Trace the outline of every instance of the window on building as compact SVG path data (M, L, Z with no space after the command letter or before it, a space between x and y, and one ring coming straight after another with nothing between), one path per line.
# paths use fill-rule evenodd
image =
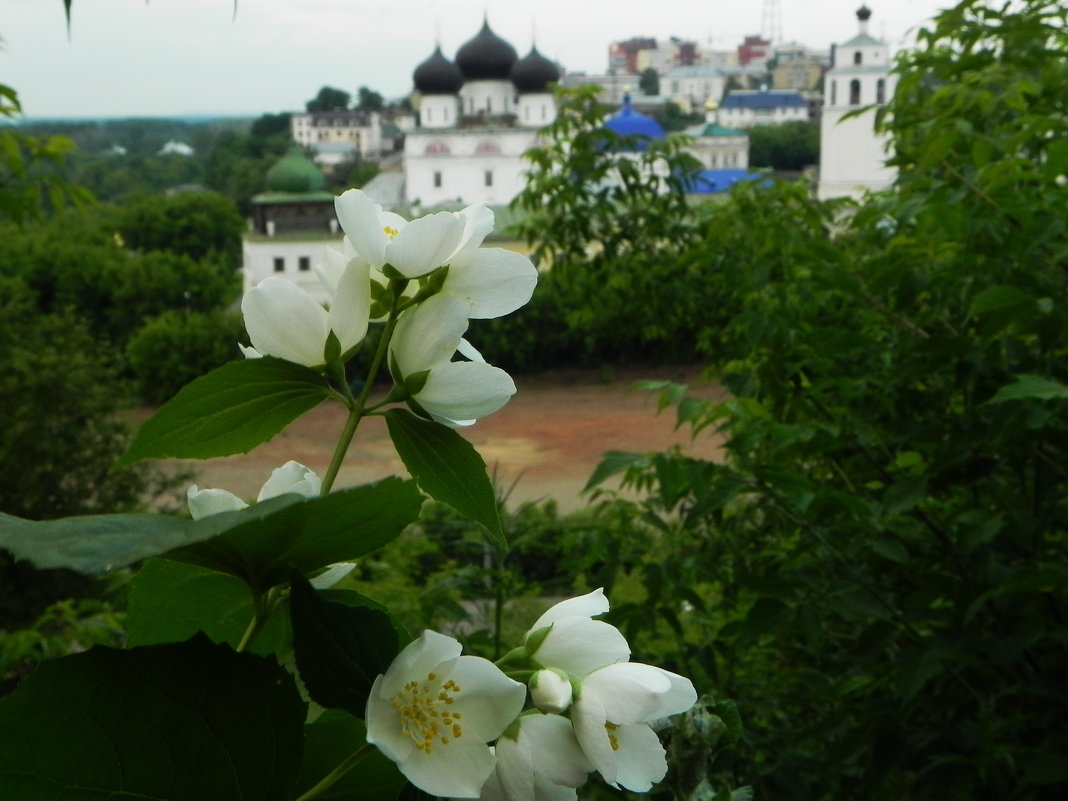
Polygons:
M860 105L860 82L857 78L850 81L850 99L849 101L850 105Z
M856 51L854 54L853 64L858 65L862 65L862 55L861 51Z
M448 146L442 142L432 142L426 145L425 150L425 154L447 154L450 152Z
M832 106L836 105L837 101L836 94L837 96L837 81L832 81L831 84L830 105Z
M310 261L310 257L304 256L300 256L298 259L298 271L310 271L311 267Z
M491 141L481 141L476 146L476 153L481 154L496 154L501 152L499 145Z
M493 187L493 175L492 170L486 170L484 173L484 185L487 187Z
M432 110L428 107L425 112L425 122L429 123L432 119Z
M284 272L285 268L285 263L283 257L274 257L273 262L273 266L274 272Z
M442 188L442 173L439 171L435 171L433 174L433 184L435 188Z
M885 103L885 79L878 79L876 86L876 101L879 105Z

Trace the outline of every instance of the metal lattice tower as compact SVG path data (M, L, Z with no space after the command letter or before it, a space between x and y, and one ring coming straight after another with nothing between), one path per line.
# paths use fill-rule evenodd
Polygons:
M761 30L762 36L773 44L779 44L783 41L782 22L780 0L764 0Z

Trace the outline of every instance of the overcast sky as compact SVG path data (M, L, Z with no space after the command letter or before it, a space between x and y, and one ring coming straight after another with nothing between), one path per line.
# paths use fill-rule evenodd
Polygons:
M69 42L61 0L0 0L0 81L17 89L28 117L83 116L249 115L297 110L325 84L354 93L363 84L391 98L410 92L412 70L440 43L448 58L480 29L484 12L494 30L525 56L535 40L540 51L571 71L604 72L609 42L634 36L681 37L718 49L733 49L745 34L761 33L766 0L240 0L235 18L230 0L75 0ZM857 33L855 11L861 0L778 0L784 39L824 49ZM907 31L926 22L952 0L866 0L873 11L870 32L897 47L904 43Z

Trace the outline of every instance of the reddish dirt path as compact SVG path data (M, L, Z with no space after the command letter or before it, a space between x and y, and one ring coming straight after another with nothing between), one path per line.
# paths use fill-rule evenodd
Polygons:
M461 432L474 444L504 489L516 483L508 501L513 504L552 496L564 512L584 505L580 492L605 451L616 450L642 452L663 449L676 442L684 445L690 454L715 459L720 453L714 437L705 433L692 443L687 430L673 431L674 411L670 409L656 415L656 398L651 393L628 391L634 380L656 378L688 383L695 394L713 399L720 392L714 384L700 380L698 368L665 368L620 372L610 381L599 382L590 372L566 371L516 378L518 393L505 408ZM335 404L325 404L295 422L275 438L249 454L181 464L195 470L199 486L225 488L242 497L254 497L272 469L293 458L322 474L329 462L336 436L345 422L342 408ZM337 488L369 482L390 475L407 475L392 446L381 418L369 418L363 422L337 481Z

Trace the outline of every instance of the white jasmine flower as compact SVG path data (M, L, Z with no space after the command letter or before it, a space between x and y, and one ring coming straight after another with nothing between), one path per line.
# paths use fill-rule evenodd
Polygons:
M470 425L478 419L502 408L516 391L515 384L505 371L485 363L480 354L463 339L468 323L468 304L451 294L438 294L401 314L389 346L391 368L397 382L403 384L410 380L422 384L412 388L412 399L419 408L436 420L452 426ZM458 350L472 361L451 361Z
M481 801L574 801L576 794L575 788L584 784L593 767L576 740L570 721L557 715L523 714L497 742L495 750L497 761L495 770L482 789Z
M320 367L326 363L325 350L328 336L332 333L336 336L343 356L349 353L363 340L368 328L370 308L370 266L358 259L346 259L343 268L319 271L330 296L328 311L300 287L287 279L270 277L248 291L242 299L241 308L253 348L241 348L247 357L270 355L310 367Z
M476 798L495 766L495 758L489 746L511 724L522 709L526 693L523 685L510 679L487 659L461 655L461 646L455 639L427 631L400 652L384 675L379 675L373 684L366 710L367 739L397 764L410 782L431 795L456 798Z
M321 488L321 479L313 470L295 461L289 461L281 467L274 470L259 492L257 502L288 493L295 493L309 498L318 496ZM187 490L187 501L191 516L195 520L223 512L240 510L249 506L246 502L226 490L212 488L200 490L195 483Z
M628 662L609 665L593 672L583 680L572 708L572 721L577 739L583 751L608 784L638 792L646 792L666 775L667 765L664 751L655 732L647 724L651 721L688 710L697 700L696 690L688 679L653 666Z
M629 659L630 649L626 639L616 627L602 621L591 620L593 616L606 613L610 606L602 588L585 595L563 601L553 606L538 619L525 637L529 656L542 667L559 669L574 678L580 679L601 667Z

